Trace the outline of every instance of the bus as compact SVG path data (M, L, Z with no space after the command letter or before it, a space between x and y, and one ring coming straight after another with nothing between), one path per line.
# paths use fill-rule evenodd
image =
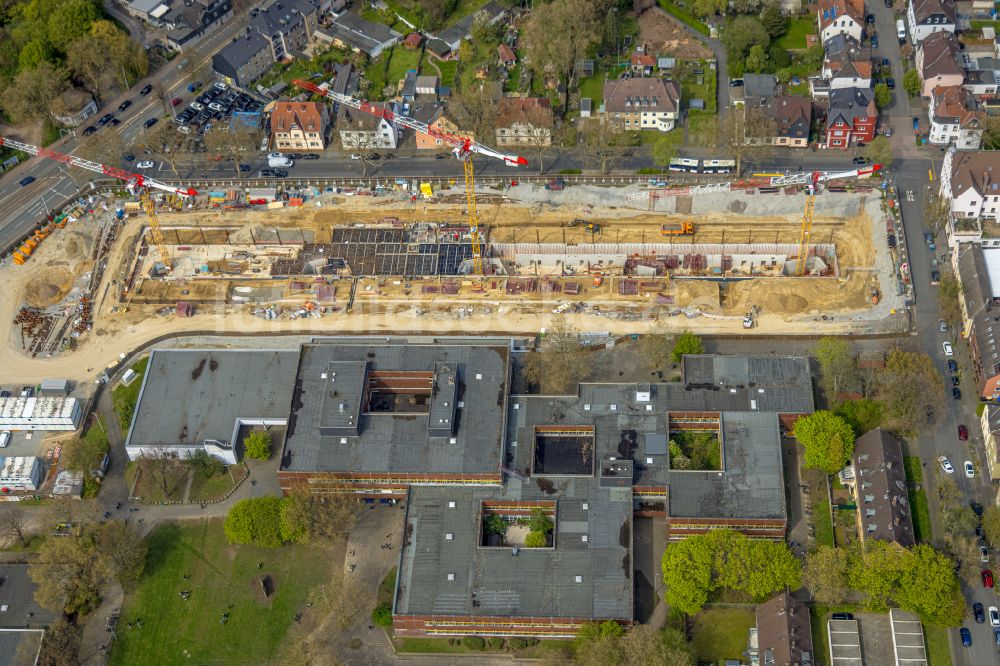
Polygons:
M668 169L672 171L692 173L699 173L699 160L691 158L674 158L669 162Z
M726 160L714 159L712 160L704 160L703 162L702 173L709 174L730 174L734 172L736 167L736 160Z

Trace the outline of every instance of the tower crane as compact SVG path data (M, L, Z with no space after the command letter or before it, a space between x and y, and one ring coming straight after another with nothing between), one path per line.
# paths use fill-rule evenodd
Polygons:
M155 205L150 195L150 189L156 189L186 197L197 196L197 191L192 188L179 188L139 174L129 172L119 168L105 165L71 155L62 153L3 137L0 137L0 146L7 146L29 154L47 158L87 170L116 178L124 182L130 193L139 195L141 204L148 218L151 235L163 262L169 264L170 256L167 250L162 231L155 213Z
M481 276L484 272L475 189L475 174L472 156L476 154L501 160L509 166L522 166L528 163L524 157L503 153L466 138L455 136L431 127L427 124L404 115L396 114L383 106L379 106L331 90L328 83L318 85L302 80L293 80L293 85L352 108L434 137L450 145L455 156L463 162L467 203L473 258L473 272Z

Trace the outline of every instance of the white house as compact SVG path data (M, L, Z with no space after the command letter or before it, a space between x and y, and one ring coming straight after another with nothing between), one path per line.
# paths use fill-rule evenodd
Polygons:
M872 88L872 64L870 60L847 61L833 61L828 59L823 62L822 77L829 82L829 89L852 88Z
M396 122L347 108L344 118L338 120L338 127L343 149L368 148L396 149L400 136L400 130ZM399 113L392 104L393 113ZM383 105L373 105L379 107Z
M957 219L998 219L997 213L1000 208L1000 151L958 151L953 148L946 153L940 175L940 196L949 201L951 215Z
M603 118L617 128L627 130L653 129L664 132L670 131L674 128L680 112L680 88L674 81L657 78L631 78L605 82L603 88Z
M975 97L966 89L956 86L936 88L931 98L929 110L930 127L929 140L932 144L941 145L954 144L956 148L966 150L979 150L983 131L982 122L984 114L979 109Z
M864 32L864 5L863 0L821 0L817 12L817 20L822 43L826 44L829 40L839 35L845 35L860 43Z
M911 0L907 10L907 20L909 32L914 45L918 44L935 32L944 31L954 33L956 29L956 19L954 3L949 0Z

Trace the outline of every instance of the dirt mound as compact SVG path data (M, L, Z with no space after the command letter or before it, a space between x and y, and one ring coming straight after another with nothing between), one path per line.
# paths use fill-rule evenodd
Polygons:
M711 51L700 41L692 37L680 26L671 20L665 12L658 8L653 8L642 13L639 17L640 36L639 41L650 47L652 53L668 56L681 56L689 59L708 58L712 57Z
M27 285L24 292L23 299L30 307L46 307L58 303L69 291L73 287L74 277L68 270L61 268L51 268L44 273L36 280Z

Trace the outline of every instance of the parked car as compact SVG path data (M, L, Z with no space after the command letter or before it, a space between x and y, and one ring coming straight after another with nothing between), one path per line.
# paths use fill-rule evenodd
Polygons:
M944 473L949 474L954 473L954 468L946 456L941 456L936 459Z
M964 424L960 424L957 429L958 431L958 436L961 441L965 441L968 440L968 428Z
M251 166L249 164L241 163L238 167L240 172L248 172L251 170Z
M177 97L179 98L174 98L171 100L171 104L174 108L175 107L179 106L183 102L182 98Z
M27 176L19 181L19 185L23 187L28 185L32 183L36 180L34 176Z
M729 82L730 87L743 87L745 82L741 79L734 79Z
M975 474L974 466L972 462L967 459L964 463L964 470L966 478L974 478Z
M154 167L154 161L144 160L135 164L136 168L141 169L146 169Z
M132 104L131 100L125 100L119 105L118 110L120 112L124 111L132 105Z
M994 583L992 571L988 569L981 571L982 581L984 588L990 589L994 587Z
M879 45L878 38L877 34L873 34L871 37L871 48L876 49Z
M952 373L956 373L958 370L957 362L952 359L948 359L947 364L948 370Z
M301 159L306 160L316 160L320 159L320 155L313 153L307 153L302 155Z
M980 561L985 564L989 563L990 556L989 555L989 549L985 546L979 546L980 557Z
M199 111L203 110L205 108L204 105L196 101L191 103L190 103L189 107L194 110Z
M854 157L852 161L854 165L863 165L867 163L867 160L863 157Z
M941 319L939 321L939 331L942 332L947 332L948 328L947 322L945 320Z
M832 620L853 620L854 618L852 613L846 612L836 612L831 615Z
M932 286L940 285L940 272L933 269L930 273L930 282Z
M126 162L131 162L135 160L135 155L131 154L132 153L122 154L122 160Z
M98 130L94 126L90 126L83 130L82 133L83 136L89 136L95 133Z
M942 345L943 352L945 356L952 356L954 352L953 353L953 348L950 342L944 341Z
M993 632L995 645L1000 646L1000 629L994 629Z
M867 24L874 25L875 23L875 18L873 14L869 13L866 17L866 20Z
M985 615L983 603L975 602L972 607L974 618L976 623L985 623Z
M914 131L920 130L919 129L920 121L919 117L913 117L912 121L913 123L913 127Z
M147 84L147 85L143 87L140 91L140 96L146 96L152 91L153 87L151 84Z
M103 126L110 122L114 116L111 114L106 114L98 120L98 125Z
M990 606L988 609L988 613L990 620L990 624L994 627L1000 627L1000 610L995 606Z
M968 628L962 627L960 630L960 636L962 641L962 645L966 647L971 647L972 641L971 633Z
M957 400L961 399L961 390L958 388L952 388L952 395L953 399Z
M147 119L144 123L144 128L147 129L151 128L154 125L158 122L158 118L154 117Z
M886 86L891 90L895 89L895 83L894 78L888 76L885 80Z

